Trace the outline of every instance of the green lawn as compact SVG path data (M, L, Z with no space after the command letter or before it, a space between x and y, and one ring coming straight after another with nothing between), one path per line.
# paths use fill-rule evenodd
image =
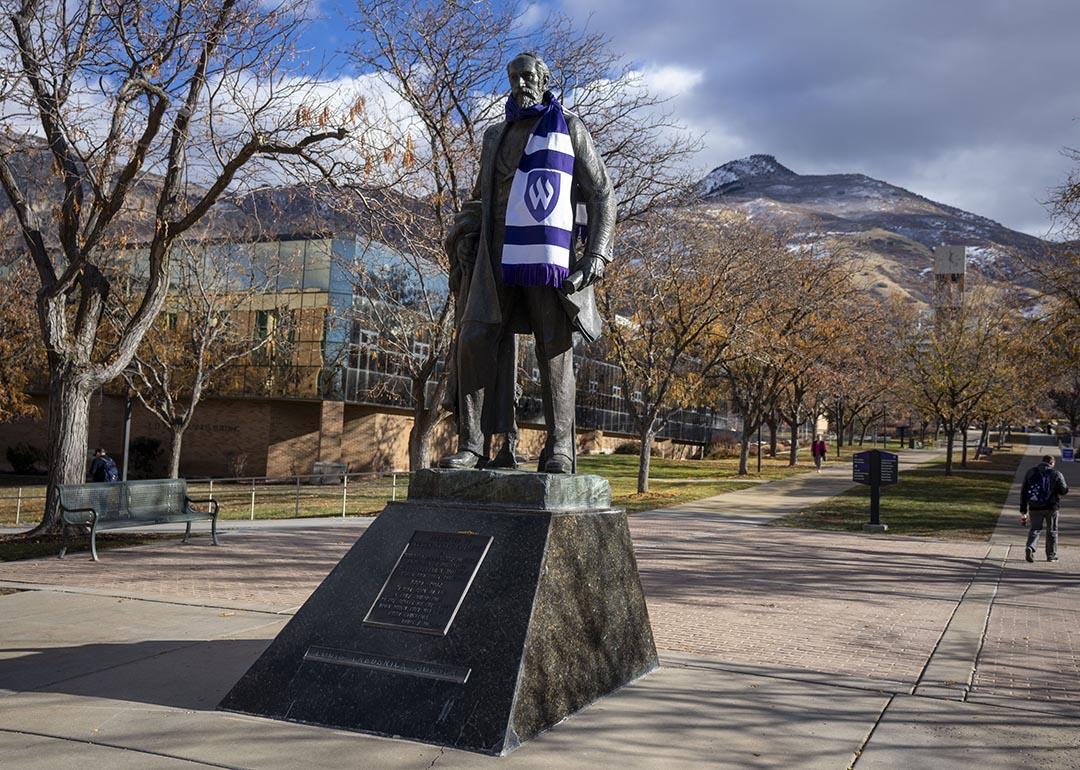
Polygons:
M737 458L714 460L668 460L653 458L650 465L650 492L642 494L637 493L638 456L614 455L581 456L578 461L579 472L601 475L608 479L612 487L613 503L632 513L691 501L753 486L756 480L769 480L781 478L807 471L807 464L789 468L784 459L762 458L762 472L760 476L753 472L756 468L756 458L751 458L751 475L739 478Z
M737 475L737 458L680 461L655 458L651 462L650 493L636 494L637 457L629 455L600 455L579 457L579 472L600 474L611 482L614 503L633 512L685 502L751 486L754 480L772 480L807 471L810 459L804 453L802 465L789 468L784 457L764 458L760 477L756 472L756 460L751 458L751 474L743 479ZM406 498L408 484L407 473L390 476L350 479L347 490L340 485L276 484L214 483L213 498L218 501L223 519L257 519L329 516L350 516L378 514L389 500ZM24 486L19 523L26 524L40 519L45 491L38 477L38 486ZM14 526L17 501L14 489L0 490L0 526ZM211 492L209 483L191 483L188 493L194 498L207 498Z
M888 525L888 533L959 539L986 540L992 532L1012 484L1012 479L1005 475L963 473L947 476L937 470L903 471L899 484L883 488L881 499L881 521ZM825 530L860 531L869 520L869 487L861 485L841 495L775 521L770 525Z
M1011 451L1007 449L994 452L990 457L981 457L975 460L973 450L969 453L967 470L992 471L1014 473L1024 455L1024 451ZM955 472L962 472L966 469L961 467L961 459L959 449L953 455L953 467ZM927 467L944 470L945 464L943 456L940 461Z

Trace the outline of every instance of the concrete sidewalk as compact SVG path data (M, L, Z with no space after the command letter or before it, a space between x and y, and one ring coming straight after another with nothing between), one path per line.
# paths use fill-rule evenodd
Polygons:
M110 551L99 565L75 558L0 565L0 587L25 589L0 598L0 767L249 767L256 768L599 767L951 768L1080 767L1079 683L1068 627L1080 609L1072 531L1063 526L1061 562L1025 564L1013 505L990 544L768 528L760 524L851 486L847 465L632 518L632 528L663 669L586 709L502 760L340 731L219 713L212 709L348 547L362 528L244 529L225 533L223 546L151 546Z

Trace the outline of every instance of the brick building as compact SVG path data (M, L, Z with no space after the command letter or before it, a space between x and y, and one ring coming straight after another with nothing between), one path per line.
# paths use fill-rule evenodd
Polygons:
M392 248L348 236L282 238L270 241L206 246L206 260L225 252L250 264L280 264L268 293L250 300L246 311L252 335L267 334L288 315L288 338L230 366L199 405L184 438L179 472L186 477L284 476L309 473L315 461L344 462L354 471L406 468L412 393L400 359L403 354L382 349L377 327L364 312L365 300L356 294L349 266L358 260L391 264L398 258ZM610 451L634 436L622 399L636 396L621 393L615 367L577 351L579 440L581 451ZM103 447L116 458L122 457L126 398L123 382L115 382L93 397L88 444ZM519 370L523 388L517 411L523 451L536 453L543 439L538 376L532 361L531 343L523 339ZM714 430L730 427L727 420L707 410L685 412L669 423L658 445L667 455L698 452ZM169 446L169 431L135 400L131 424L132 446ZM44 450L48 431L43 419L0 425L0 450L22 441ZM443 422L436 443L436 455L453 447L452 422ZM133 452L133 472L154 476L161 470ZM434 271L429 277L437 291L445 291L445 278ZM426 355L423 340L417 340L412 355ZM44 415L48 400L35 397ZM161 323L174 322L167 307ZM6 452L0 451L0 463L7 466Z

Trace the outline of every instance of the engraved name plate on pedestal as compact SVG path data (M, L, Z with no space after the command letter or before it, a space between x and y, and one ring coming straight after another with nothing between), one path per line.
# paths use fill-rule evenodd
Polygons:
M439 635L447 633L492 541L491 536L472 533L417 531L413 534L364 619L365 625Z

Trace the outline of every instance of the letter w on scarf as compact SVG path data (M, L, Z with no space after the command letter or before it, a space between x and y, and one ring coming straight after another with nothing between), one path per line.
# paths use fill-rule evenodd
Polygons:
M574 233L574 210L570 200L575 158L562 106L550 92L546 92L542 104L521 110L511 96L506 105L507 121L541 116L526 145L512 181L506 213L504 244L501 256L503 282L510 285L560 286L569 274L571 245Z

